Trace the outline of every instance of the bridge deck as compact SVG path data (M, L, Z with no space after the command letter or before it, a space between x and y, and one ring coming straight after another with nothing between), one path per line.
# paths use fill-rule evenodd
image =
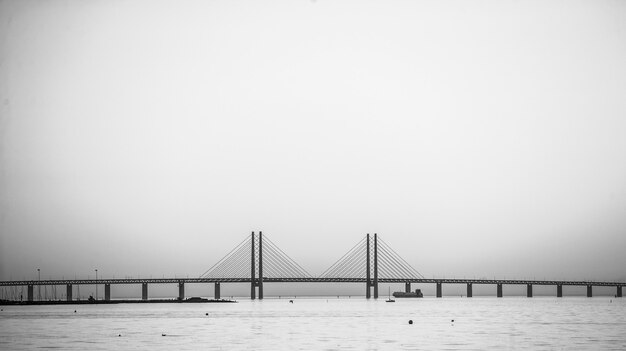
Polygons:
M144 283L153 284L206 283L214 283L218 282L223 283L251 283L251 278L126 278L122 279L75 279L47 280L7 281L0 281L0 286L52 285L64 285L68 284L77 285L106 284L140 284ZM409 283L475 284L536 285L588 286L626 286L626 282L582 281L542 280L493 279L462 279L442 278L444 279L430 278L419 279L411 278L396 278L390 279L388 278L378 279L379 283ZM264 277L262 282L287 283L366 283L366 278L276 278Z

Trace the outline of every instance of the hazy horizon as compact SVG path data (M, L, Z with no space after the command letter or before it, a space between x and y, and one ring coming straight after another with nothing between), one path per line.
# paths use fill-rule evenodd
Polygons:
M261 231L314 276L324 271L367 233L377 233L425 277L488 278L626 281L626 2L614 1L326 1L275 1L0 1L0 280L36 279L39 267L42 279L94 276L95 268L102 277L199 276L253 231Z

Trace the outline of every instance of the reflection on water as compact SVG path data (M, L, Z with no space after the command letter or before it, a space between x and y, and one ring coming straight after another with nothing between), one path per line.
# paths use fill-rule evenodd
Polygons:
M626 300L605 297L591 298L507 298L479 297L475 298L451 298L397 299L396 303L385 303L384 299L296 299L292 305L288 300L270 299L252 301L243 299L237 304L145 304L34 306L4 306L0 316L0 350L27 350L39 348L56 348L66 350L134 350L263 349L340 349L345 350L382 349L606 349L624 350L626 346Z

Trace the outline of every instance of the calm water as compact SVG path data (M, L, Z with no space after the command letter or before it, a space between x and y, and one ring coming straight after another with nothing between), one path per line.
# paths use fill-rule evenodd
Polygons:
M146 304L42 306L3 306L0 315L0 350L64 349L69 350L225 350L241 349L291 350L431 349L585 349L626 350L626 299L602 297L592 298L567 297L559 299L550 297L514 298L475 297L471 298L450 298L398 299L396 303L361 299L295 299L293 305L284 299L269 299L253 301L242 299L236 304ZM407 324L410 318L415 322L411 325Z

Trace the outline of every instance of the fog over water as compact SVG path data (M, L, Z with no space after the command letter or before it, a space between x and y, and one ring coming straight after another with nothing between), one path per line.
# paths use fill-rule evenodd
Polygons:
M198 276L252 232L260 230L314 276L322 272L368 233L376 233L426 277L626 280L626 3L622 1L302 1L0 1L0 279L36 279L40 267L42 279L95 276L114 277Z

